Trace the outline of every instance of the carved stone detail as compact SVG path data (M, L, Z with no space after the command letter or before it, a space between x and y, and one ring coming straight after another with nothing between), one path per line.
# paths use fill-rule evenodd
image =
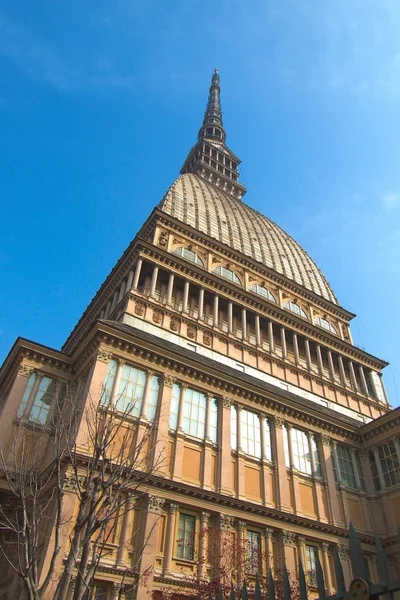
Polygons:
M323 543L322 544L322 551L325 553L327 553L329 549L330 545L329 543L325 542Z
M196 335L196 331L194 327L188 327L187 332L188 337L191 339L195 339Z
M176 504L172 503L169 505L169 509L168 509L170 514L176 514L176 513L179 508L180 507Z
M163 380L163 382L164 386L168 387L172 387L174 384L176 380L170 373L164 373Z
M297 535L296 537L298 545L300 546L304 546L305 544L305 537L300 535Z
M155 324L160 324L162 320L163 313L160 311L154 311L152 316L153 322L157 323Z
M208 333L204 333L203 336L203 341L205 345L210 346L211 344L211 337Z
M148 512L159 514L161 513L163 505L164 505L165 501L164 499L158 496L153 495L149 494L147 499L148 507Z
M272 419L271 419L275 427L278 428L282 429L284 425L284 418L280 415L272 415Z
M112 352L102 346L101 345L98 349L97 356L97 360L101 362L107 363L111 360L112 356Z
M206 512L201 512L201 523L205 525L208 523L210 517L210 513Z
M222 403L224 408L229 408L231 407L233 403L233 399L230 397L223 397L222 399Z
M331 438L328 434L322 433L321 436L321 441L323 445L331 445Z
M239 533L242 533L246 528L246 522L241 520L238 520L237 523L237 528Z
M143 303L137 302L139 303L136 303L134 311L136 315L141 316L143 316L145 312L145 306Z
M158 241L158 245L162 248L167 248L168 244L168 232L166 231L161 231L159 235Z
M219 523L221 530L226 531L230 531L232 528L234 524L234 517L228 515L220 514L219 519L220 523Z
M296 534L293 532L288 531L283 529L282 534L282 538L283 544L287 546L291 546L295 545L296 538Z
M268 527L264 529L264 531L266 538L271 539L273 535L274 530L271 528Z
M177 320L175 319L171 319L170 324L170 329L173 331L178 331L179 327L179 324Z
M349 549L348 545L342 544L338 544L338 549L339 557L342 559L349 559Z
M18 375L23 376L29 377L32 373L34 371L34 367L30 365L23 363L19 366L18 373Z

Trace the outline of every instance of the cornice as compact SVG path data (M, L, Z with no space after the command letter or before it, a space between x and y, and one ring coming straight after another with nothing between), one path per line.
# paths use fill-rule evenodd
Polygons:
M218 252L226 258L233 260L244 267L252 270L262 276L266 276L291 292L293 292L327 310L346 320L350 320L356 316L355 314L330 301L300 285L290 279L257 261L239 252L228 247L217 240L201 232L156 208L153 213L157 221L165 225L170 225L174 231L178 231L185 234L192 239L213 250Z
M237 376L224 373L218 370L218 364L207 366L202 365L200 370L196 362L196 354L181 353L157 346L155 339L151 342L136 336L134 330L128 333L109 322L99 322L96 326L98 330L98 340L114 349L116 357L121 356L126 359L144 361L151 363L155 370L159 369L161 373L167 371L182 381L196 381L199 386L219 396L233 396L237 402L244 401L257 410L266 409L269 414L277 413L331 434L335 434L340 438L345 438L360 442L359 427L358 423L344 423L330 411L320 415L319 406L308 407L301 398L279 388L273 388L264 382L258 384L256 380L249 382L240 380L240 371Z
M387 362L375 357L332 334L328 333L309 322L299 318L294 314L281 308L274 303L257 297L243 288L239 288L227 281L221 279L217 276L191 263L187 262L159 247L140 240L137 249L140 255L154 261L158 266L163 265L175 269L175 273L191 277L197 283L225 295L227 300L234 299L240 304L248 308L259 311L266 317L275 320L277 324L288 325L297 333L302 333L312 340L357 360L365 365L379 370L387 366Z
M389 433L396 429L397 433L400 431L400 407L397 408L367 424L363 425L361 429L364 441L368 441L378 437L383 433Z
M355 391L341 386L335 381L322 379L319 374L311 373L295 363L287 362L281 357L276 356L248 342L241 340L204 323L191 318L187 313L178 312L164 304L160 304L157 300L146 296L140 295L134 290L129 291L129 298L140 304L144 307L150 307L156 311L160 311L165 315L199 331L207 334L227 344L233 344L235 348L248 352L251 355L265 361L269 361L280 368L289 369L293 373L297 374L322 386L326 386L330 389L342 393L346 394L354 400L368 406L372 406L381 409L387 409L387 407L372 399L359 395Z

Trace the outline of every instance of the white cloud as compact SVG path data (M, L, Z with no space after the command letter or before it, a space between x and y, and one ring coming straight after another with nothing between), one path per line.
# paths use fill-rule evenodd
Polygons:
M400 193L389 191L382 196L382 203L384 207L388 210L392 210L398 208L400 205Z

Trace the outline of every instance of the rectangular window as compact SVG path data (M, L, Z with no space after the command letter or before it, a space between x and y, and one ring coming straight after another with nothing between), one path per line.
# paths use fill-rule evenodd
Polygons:
M378 453L383 473L386 486L391 487L400 483L400 465L394 442L391 440L388 442L379 446L378 447Z
M188 388L186 390L185 397L183 421L183 429L185 433L203 439L205 435L205 428L206 408L207 400L204 394Z
M107 406L110 404L115 378L117 367L117 362L114 360L110 360L108 364L104 382L103 386L101 402L102 405Z
M336 449L340 472L340 481L342 484L354 489L357 488L353 465L350 451L346 446L337 445Z
M362 466L360 457L359 452L355 451L355 455L357 470L360 482L361 489L365 491L366 489Z
M179 384L173 384L171 400L170 411L169 428L176 430L177 426L177 423L179 408L180 397L181 389Z
M46 424L50 412L50 408L56 393L56 382L52 379L48 377L36 374L32 374L29 379L18 411L17 416L21 417L25 414L30 422L42 425Z
M308 436L305 432L292 427L290 429L292 451L293 455L293 461L294 467L299 471L311 475L312 474L312 462L311 457L313 456L317 475L321 477L321 463L319 453L315 436L311 436L310 440ZM285 456L285 463L288 468L290 464L288 430L285 426L283 432Z
M218 414L218 403L216 399L212 397L211 403L210 426L210 438L213 443L217 443L217 436Z
M374 484L376 492L381 490L381 486L377 465L375 459L375 455L373 451L369 451L369 454L368 452L370 462L373 479Z
M261 536L259 532L247 530L246 535L246 549L247 569L247 573L252 575L256 575L260 571L261 567Z
M142 402L146 380L146 373L138 369L128 365L124 365L117 395L115 399L115 408L123 412L128 412L132 415L137 417L140 416Z
M258 415L243 409L241 411L241 426L242 444L242 448L245 453L260 459L261 455L260 424L260 420Z
M147 418L149 421L153 421L156 413L158 397L159 393L159 378L155 374L152 378L150 386L148 403L147 410Z
M316 546L312 546L306 545L305 549L306 551L306 555L307 577L309 585L313 586L317 586L316 575L316 566L318 554L318 549Z
M177 547L177 558L189 560L193 560L194 558L195 525L196 521L194 516L180 513L179 521Z
M231 449L237 450L237 414L236 407L232 405L231 406Z
M271 430L270 423L268 419L263 418L264 430L265 444L265 448L266 458L271 461L272 461L272 451L271 434Z

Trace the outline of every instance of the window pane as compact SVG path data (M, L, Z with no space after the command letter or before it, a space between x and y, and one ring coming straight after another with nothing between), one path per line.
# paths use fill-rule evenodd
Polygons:
M356 489L356 482L352 460L350 451L347 447L343 446L337 445L336 449L340 472L340 482L345 485L354 489Z
M307 576L309 585L316 586L317 582L316 581L316 565L318 553L318 548L314 546L310 546L306 545L306 554Z
M195 517L191 515L180 514L179 521L178 531L177 550L177 557L183 559L189 560L193 560L194 556L194 548L195 526Z
M23 414L27 405L28 401L34 385L36 378L36 374L32 373L29 378L26 389L25 390L18 410L17 417L20 418Z
M378 452L386 486L391 487L399 483L400 483L400 466L399 461L394 443L391 439L389 442L382 445L378 447Z
M152 422L156 413L157 405L159 390L159 379L157 376L153 376L151 382L147 410L147 419Z
M258 294L265 297L274 302L276 302L276 300L272 293L266 288L265 287L258 284L256 284L251 287L251 291L253 291Z
M247 568L247 572L254 575L259 572L261 565L261 537L259 532L250 531L248 530L246 534L246 548Z
M47 420L50 408L56 389L56 385L54 381L47 377L42 377L37 391L35 397L31 411L29 416L29 420L38 423L45 424Z
M117 362L115 360L111 360L108 364L104 382L101 400L101 405L109 405L111 398L112 391L114 383L117 366Z
M293 312L306 319L308 319L308 317L305 311L298 305L292 302L288 301L284 304L284 308L289 310Z
M115 407L122 412L128 412L135 417L140 415L146 377L146 373L138 369L128 365L124 365L118 392L115 402Z
M231 449L237 450L237 414L236 407L232 405L231 408Z
M241 424L242 444L242 448L244 452L252 456L259 458L261 457L260 428L260 421L258 415L243 409L241 411Z
M203 393L187 388L185 394L183 429L188 434L201 439L204 439L205 432L206 410L207 401L206 397Z
M181 389L179 384L173 384L171 402L170 412L169 427L172 429L176 430L177 426L177 421L179 408L180 394Z

